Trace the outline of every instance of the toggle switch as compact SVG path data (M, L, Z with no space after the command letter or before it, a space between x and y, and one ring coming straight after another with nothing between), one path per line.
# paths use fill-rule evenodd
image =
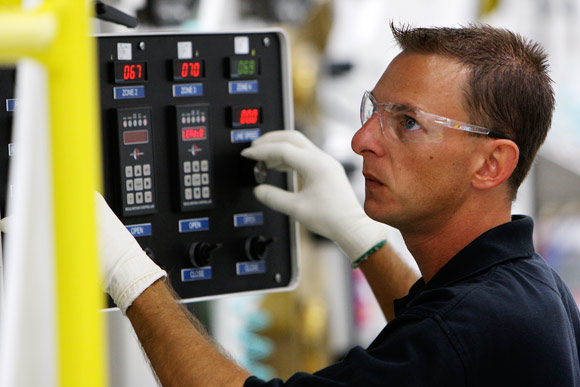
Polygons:
M219 243L214 243L202 241L203 242L197 242L190 245L188 253L189 259L192 265L196 267L200 267L209 266L211 261L213 257L213 253L217 250L223 246Z
M251 260L262 260L266 257L269 245L273 243L275 239L271 237L267 237L260 235L258 236L251 237L246 240L245 250L247 258Z

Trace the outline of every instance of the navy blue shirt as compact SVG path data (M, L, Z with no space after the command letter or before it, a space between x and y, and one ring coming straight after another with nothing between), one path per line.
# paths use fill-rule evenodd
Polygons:
M580 386L579 344L580 340L580 315L569 290L560 278L534 250L532 239L533 221L530 217L518 216L511 221L488 231L469 244L452 259L426 284L421 278L411 288L408 296L395 301L395 316L367 349L354 347L342 361L312 374L297 373L285 382L276 379L266 382L254 377L247 379L245 386L464 386Z

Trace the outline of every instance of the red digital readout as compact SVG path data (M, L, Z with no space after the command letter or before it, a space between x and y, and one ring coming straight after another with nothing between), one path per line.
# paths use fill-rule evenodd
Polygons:
M173 60L173 80L183 80L200 78L204 76L204 63L202 59L198 60Z
M183 62L181 68L181 74L182 78L185 78L192 77L196 78L200 76L200 68L201 70L200 62Z
M135 79L139 80L143 78L143 70L142 65L138 64L132 65L134 64L130 65L124 65L123 74L123 79L126 80L135 80Z
M201 140L206 138L206 136L205 127L184 127L186 128L182 128L182 140L184 141Z
M147 80L146 66L146 62L115 62L115 78L116 82L144 81Z
M240 124L244 125L251 124L256 124L258 121L259 115L259 111L256 107L251 109L242 109L240 115L240 121L239 119Z
M250 125L255 125L261 122L261 109L258 107L245 107L241 108L232 108L232 125L235 127Z

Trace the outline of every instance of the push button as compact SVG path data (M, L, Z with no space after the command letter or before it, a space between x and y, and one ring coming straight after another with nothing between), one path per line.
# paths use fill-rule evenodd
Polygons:
M143 167L143 175L146 176L150 176L151 174L151 165L149 164L144 164Z

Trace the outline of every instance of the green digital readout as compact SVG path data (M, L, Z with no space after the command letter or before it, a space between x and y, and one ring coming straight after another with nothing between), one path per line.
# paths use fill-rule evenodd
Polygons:
M256 77L260 73L259 62L259 58L253 57L230 57L230 78L235 79Z

